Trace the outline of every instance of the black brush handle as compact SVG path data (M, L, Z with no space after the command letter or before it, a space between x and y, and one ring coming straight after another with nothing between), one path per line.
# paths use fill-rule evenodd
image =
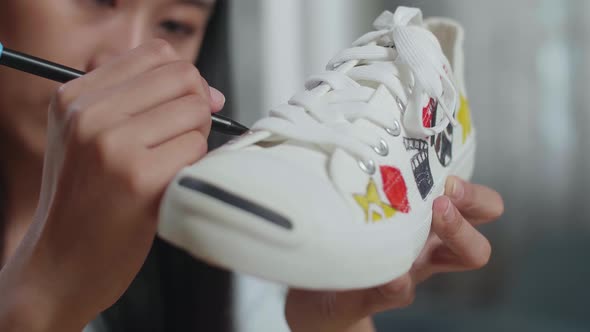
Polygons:
M84 72L32 56L8 49L4 49L0 57L0 64L27 73L61 83L65 83L85 75Z
M0 64L14 69L48 79L56 82L65 83L85 75L84 72L55 63L39 58L12 50L6 48L2 48L0 43ZM247 127L231 119L218 115L212 114L212 129L225 134L234 135L239 135L243 134L249 130Z

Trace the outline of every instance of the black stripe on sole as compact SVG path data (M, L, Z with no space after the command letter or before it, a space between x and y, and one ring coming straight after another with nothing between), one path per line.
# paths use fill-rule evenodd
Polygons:
M209 196L230 205L255 215L271 223L286 229L291 230L293 229L293 225L289 219L260 205L235 195L208 183L189 177L184 177L179 180L179 185L183 187Z

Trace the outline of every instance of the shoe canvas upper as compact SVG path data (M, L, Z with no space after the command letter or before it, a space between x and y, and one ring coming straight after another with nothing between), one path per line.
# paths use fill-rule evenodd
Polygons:
M254 131L213 152L195 167L209 170L209 175L230 176L231 191L251 197L263 204L272 200L276 210L287 215L302 213L294 205L309 204L307 219L320 219L323 225L313 226L330 228L333 224L360 223L374 227L411 227L416 218L427 216L431 208L434 188L443 186L450 167L461 154L465 146L474 140L470 113L463 81L463 29L455 22L447 19L433 18L422 21L420 10L401 7L395 13L385 12L375 22L375 31L384 35L368 44L373 52L390 56L401 43L397 38L411 38L404 46L409 57L418 51L426 51L405 62L383 58L374 57L366 61L357 61L344 74L356 70L349 81L329 72L346 66L350 62L340 61L326 73L310 80L300 98L271 112L271 116L254 125ZM218 163L208 161L225 158L230 163L242 163L243 173L239 176L228 175ZM412 47L414 33L427 42L431 37L435 42L425 47ZM426 78L440 76L440 82L420 81L414 69ZM367 46L356 44L348 54L358 55L359 47ZM367 160L374 162L374 172L367 172ZM440 71L432 66L424 66L421 60L441 66ZM400 24L411 28L395 34ZM260 185L251 186L256 176ZM387 153L381 149L380 143L385 143ZM306 107L316 110L309 116ZM379 77L373 80L370 73L377 73ZM215 184L216 176L206 179ZM378 83L386 79L390 86ZM416 62L412 69L407 63ZM435 58L444 53L443 59Z

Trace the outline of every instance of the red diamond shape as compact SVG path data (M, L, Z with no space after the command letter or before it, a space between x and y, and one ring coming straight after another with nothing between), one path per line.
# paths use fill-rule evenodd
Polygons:
M436 110L437 104L437 102L432 98L430 98L428 105L426 105L423 109L423 126L426 128L431 128L435 125L433 120L433 116Z
M411 210L407 196L407 187L400 170L396 168L387 166L381 166L380 168L383 184L383 189L392 207L403 213L407 213Z

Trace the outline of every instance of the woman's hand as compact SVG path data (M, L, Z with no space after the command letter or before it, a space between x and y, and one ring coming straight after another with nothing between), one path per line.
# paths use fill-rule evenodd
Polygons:
M192 63L180 60L170 46L162 41L153 41L134 49L86 75L61 87L55 96L49 111L48 138L40 203L33 226L14 256L0 273L0 327L4 318L23 317L33 330L78 331L101 311L113 304L127 288L144 262L156 233L159 201L168 183L181 168L199 160L207 151L207 139L211 126L211 113L223 108L224 98L220 92L209 87Z
M369 316L382 311L406 307L413 302L416 285L436 273L475 270L487 265L491 252L490 242L473 227L497 219L503 212L503 202L499 194L490 188L466 182L455 177L450 177L446 184L446 195L435 200L433 206L432 231L423 250L408 273L384 285L370 289L341 292L319 292L300 290L290 290L287 299L286 312L287 320L293 331L320 332L358 332L375 331Z

